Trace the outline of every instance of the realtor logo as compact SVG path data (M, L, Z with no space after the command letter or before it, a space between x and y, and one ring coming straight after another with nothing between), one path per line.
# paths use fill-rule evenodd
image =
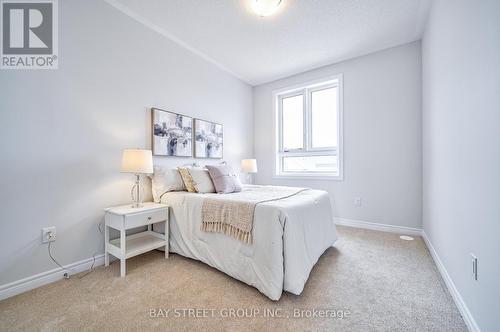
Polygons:
M1 26L2 30L1 34L2 38L1 45L1 69L57 69L58 65L58 49L57 0L41 0L37 1L21 0L1 0L1 14L2 22Z

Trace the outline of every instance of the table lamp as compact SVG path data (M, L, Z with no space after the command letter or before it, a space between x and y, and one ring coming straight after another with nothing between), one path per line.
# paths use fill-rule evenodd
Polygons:
M130 149L126 149L123 151L121 171L127 173L134 173L136 177L136 181L134 185L131 190L131 195L133 203L132 207L137 208L142 207L142 190L140 180L140 174L153 174L152 150Z
M251 173L257 173L257 163L256 159L243 159L241 162L241 168L242 172L247 173L247 182L251 182Z

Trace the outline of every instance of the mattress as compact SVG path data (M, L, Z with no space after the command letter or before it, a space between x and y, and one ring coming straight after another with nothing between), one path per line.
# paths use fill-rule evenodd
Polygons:
M163 195L160 202L170 206L170 251L186 257L201 261L243 282L256 288L272 300L278 300L284 290L300 296L303 290L313 266L326 249L333 245L337 238L329 195L324 191L310 189L284 199L258 204L255 208L253 226L253 244L247 245L224 234L201 231L203 199L218 194L203 194L183 192L170 192ZM155 225L155 231L163 231L163 226Z

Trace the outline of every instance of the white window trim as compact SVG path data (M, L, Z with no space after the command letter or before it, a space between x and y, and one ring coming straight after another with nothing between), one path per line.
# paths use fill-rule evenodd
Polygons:
M334 75L273 91L273 102L274 114L273 118L274 140L274 163L273 178L286 179L301 179L330 180L343 181L343 74ZM309 140L309 135L304 135L304 149L289 150L285 153L288 155L323 155L336 154L338 157L338 173L327 173L299 172L295 174L291 172L282 173L280 165L283 153L280 151L281 145L281 129L278 127L282 125L280 107L280 100L284 97L289 97L303 93L306 86L310 91L314 91L314 86L317 85L323 90L329 81L338 86L338 98L338 135L337 139L338 145L337 149L329 149L319 148L313 149ZM304 134L311 131L307 130L311 125L306 110L304 113ZM306 103L310 103L309 94L305 94L304 105L305 109L310 109L306 107Z

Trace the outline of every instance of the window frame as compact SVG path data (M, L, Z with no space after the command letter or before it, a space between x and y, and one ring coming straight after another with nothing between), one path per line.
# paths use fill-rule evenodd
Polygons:
M316 80L273 91L275 140L274 141L274 178L282 178L297 179L303 178L310 179L343 180L343 74L337 74ZM312 148L312 92L328 89L336 86L338 90L337 107L338 107L337 118L338 129L337 132L337 147L330 147ZM283 99L293 97L299 95L303 95L303 148L299 149L283 150L283 113L282 104ZM283 171L283 157L322 156L333 155L337 156L338 172L306 172L302 171L298 172Z

